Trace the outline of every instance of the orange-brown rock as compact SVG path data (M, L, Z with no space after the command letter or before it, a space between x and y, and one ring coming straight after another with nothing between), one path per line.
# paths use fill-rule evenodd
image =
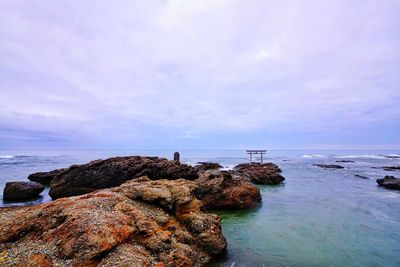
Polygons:
M201 199L207 209L242 209L255 207L261 200L261 196L259 188L252 184L247 177L235 171L225 171L211 170L200 173L199 179L195 181L199 188L195 191L197 198Z
M245 175L251 179L254 183L263 184L275 185L281 183L286 179L281 175L281 169L276 165L272 163L243 163L245 164L240 164L234 167L235 170Z
M193 196L197 186L195 182L180 179L176 180L161 180L153 181L145 177L126 182L118 187L100 190L80 196L59 199L49 203L29 207L0 209L0 266L53 266L57 265L78 266L200 266L208 262L210 258L226 250L226 241L221 232L220 219L217 215L201 212L202 203Z

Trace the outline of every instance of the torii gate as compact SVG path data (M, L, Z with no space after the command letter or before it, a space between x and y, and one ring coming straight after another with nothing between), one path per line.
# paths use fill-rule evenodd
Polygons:
M255 155L260 154L261 156L261 165L263 162L263 155L267 153L265 152L268 150L246 150L246 153L250 155L250 163L252 163L252 158L253 154Z

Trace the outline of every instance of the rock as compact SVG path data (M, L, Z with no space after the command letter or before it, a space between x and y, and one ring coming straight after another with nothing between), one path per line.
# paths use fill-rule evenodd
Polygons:
M28 178L31 181L40 183L44 185L50 185L51 180L55 177L64 173L67 169L65 168L63 169L59 169L47 172L40 172L29 175Z
M331 164L313 164L313 166L316 166L321 168L336 169L343 169L344 167L339 165Z
M234 171L235 170L249 177L254 183L274 185L281 183L286 179L280 175L281 169L276 165L272 163L243 163L245 164L240 164L234 167Z
M389 189L393 189L400 190L400 178L396 178L393 176L386 176L382 179L378 179L376 180L379 185Z
M14 182L7 182L4 189L3 198L5 200L13 201L24 200L28 200L39 196L39 195L45 188L44 186L38 183L34 182L12 181Z
M74 165L66 169L49 172L48 176L42 173L40 176L49 177L52 172L54 175L51 179L49 195L54 199L71 196L79 195L94 191L98 189L114 187L119 185L129 180L143 176L147 176L151 179L167 179L171 180L181 178L189 180L195 180L198 176L196 170L191 166L174 161L171 161L164 158L132 156L130 157L116 157L103 160L98 160L82 165Z
M396 171L400 170L400 166L384 166L382 167L372 167L370 168L377 169L382 169L386 171Z
M398 155L385 155L387 156L383 156L390 159L400 159L400 156Z
M368 177L356 174L355 177L366 179L371 179Z
M349 160L338 160L335 162L342 163L355 163L355 161Z
M217 170L222 168L223 166L222 167L219 163L209 162L198 162L198 165L194 166L195 170L196 168L197 172L200 172L210 170Z
M175 152L174 155L174 161L180 162L180 156L179 152Z
M224 252L227 245L221 231L220 219L217 215L201 212L202 203L193 196L197 186L195 182L180 179L176 180L161 180L153 181L145 177L129 181L118 187L100 190L80 196L59 199L51 202L35 206L11 209L7 208L0 209L0 266L170 266L203 266L213 257Z
M196 197L202 201L207 209L243 209L255 207L261 200L260 190L256 186L251 183L249 178L235 171L229 171L210 170L201 173L199 179L195 180L199 188L195 192Z

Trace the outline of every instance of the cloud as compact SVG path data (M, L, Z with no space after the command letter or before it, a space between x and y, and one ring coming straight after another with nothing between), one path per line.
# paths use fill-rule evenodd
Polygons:
M88 142L98 145L111 144L127 144L133 146L152 146L156 140L165 140L173 145L187 139L196 142L201 139L222 140L226 135L247 137L261 134L277 136L292 133L295 142L296 136L320 136L332 133L324 142L329 142L348 132L344 142L355 143L354 136L360 133L366 135L377 127L400 131L400 125L392 123L400 119L399 99L400 35L400 4L396 1L251 1L171 1L117 1L111 5L108 1L62 1L43 1L36 3L29 1L4 1L0 3L0 128L24 136L31 136L38 132L70 141L74 140ZM399 144L400 140L388 132L386 143ZM226 146L236 146L234 138L225 142ZM13 138L8 133L3 139L3 145ZM44 137L39 145L46 145ZM373 137L365 142L375 142Z

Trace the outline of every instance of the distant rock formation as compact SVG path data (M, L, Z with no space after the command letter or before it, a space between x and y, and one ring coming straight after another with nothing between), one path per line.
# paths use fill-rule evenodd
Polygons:
M344 167L339 165L331 164L313 164L313 166L316 166L321 168L332 169L343 169Z
M286 179L281 175L281 169L276 165L272 163L243 163L245 164L240 164L234 167L234 171L235 170L251 179L252 182L259 184L278 185Z
M38 183L34 182L12 181L14 182L7 182L5 186L3 194L3 198L4 200L13 201L17 201L28 200L39 196L39 195L45 188L44 186Z
M393 176L386 176L382 179L378 179L376 180L379 185L389 189L393 189L400 190L400 178L396 178Z
M0 208L0 266L142 266L203 266L213 257L224 252L227 245L221 231L220 219L217 215L201 212L201 202L195 198L194 193L197 187L195 182L181 179L153 181L145 177L129 181L115 188L101 190L80 196L59 199L48 203L30 207L14 208Z

